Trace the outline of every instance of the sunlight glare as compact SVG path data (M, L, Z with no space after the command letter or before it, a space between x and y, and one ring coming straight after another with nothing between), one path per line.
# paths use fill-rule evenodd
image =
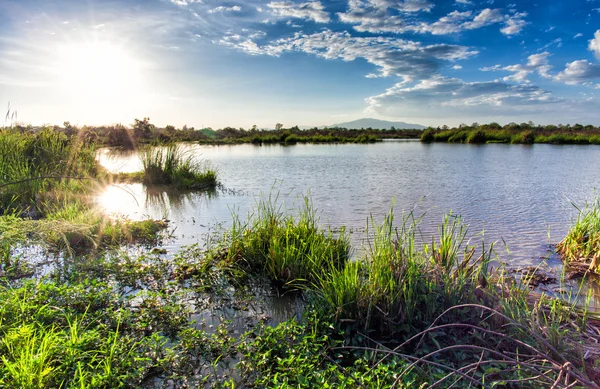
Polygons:
M117 99L125 94L131 98L135 98L139 94L142 81L140 64L122 47L106 42L91 42L89 43L72 43L61 46L58 50L60 61L55 70L59 78L60 83L65 92L75 94L89 103L99 103L104 100L111 99Z

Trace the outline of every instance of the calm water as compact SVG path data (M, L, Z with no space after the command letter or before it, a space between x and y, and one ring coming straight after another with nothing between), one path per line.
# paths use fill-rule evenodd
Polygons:
M548 257L548 246L563 239L577 211L570 202L581 205L596 198L596 188L600 183L600 146L538 145L530 146L497 144L481 145L423 144L416 141L387 141L375 144L268 146L241 145L231 146L186 146L194 155L211 163L227 191L219 191L215 194L165 192L160 190L147 191L141 184L110 187L99 200L109 212L123 214L133 219L167 216L176 236L166 247L171 251L188 244L200 242L218 226L230 227L232 210L242 216L246 216L262 193L267 195L275 188L288 207L298 206L298 196L309 193L324 225L335 227L344 226L353 230L352 241L357 251L365 241L365 227L371 214L378 223L394 204L397 216L414 209L417 216L425 213L421 227L426 241L435 234L444 214L451 210L470 226L469 234L476 243L484 231L486 245L495 241L499 259L514 266L537 265L542 257ZM136 154L117 154L103 149L100 154L101 163L114 171L130 171L141 170ZM551 255L549 263L558 262Z

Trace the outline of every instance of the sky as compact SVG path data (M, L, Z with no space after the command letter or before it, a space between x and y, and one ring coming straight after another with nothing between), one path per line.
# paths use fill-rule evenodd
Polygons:
M328 0L315 1L225 0L128 0L124 1L74 0L0 0L0 110L16 112L18 122L36 125L45 124L107 125L118 123L129 125L137 118L149 117L158 127L167 125L221 128L225 126L271 128L281 122L285 127L330 125L366 117L436 126L481 123L533 122L537 124L600 124L600 0L447 0Z

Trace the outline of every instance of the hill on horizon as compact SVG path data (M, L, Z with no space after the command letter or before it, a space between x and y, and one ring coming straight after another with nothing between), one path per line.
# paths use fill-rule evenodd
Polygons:
M389 129L393 127L396 129L424 129L427 127L419 124L408 123L399 121L397 122L376 119L370 118L362 118L357 120L341 123L336 124L328 126L323 126L319 128L328 127L328 128L337 127L351 129L371 128L376 129Z

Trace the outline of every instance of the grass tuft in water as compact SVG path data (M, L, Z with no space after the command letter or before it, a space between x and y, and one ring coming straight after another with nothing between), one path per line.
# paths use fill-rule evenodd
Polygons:
M376 225L372 219L369 227L374 230L373 242L364 257L357 261L350 263L344 268L321 274L314 288L314 302L317 307L336 319L353 323L353 328L385 336L402 334L407 335L423 329L432 322L434 318L450 306L460 303L478 301L474 292L478 284L480 274L485 273L491 252L483 253L478 260L472 261L473 250L465 245L466 229L458 218L448 215L441 226L439 242L434 241L430 246L426 245L421 249L417 249L418 221L410 213L398 228L394 225L394 214L391 210L381 225Z
M581 209L577 208L579 212L576 222L572 226L567 235L557 246L557 250L562 256L564 261L572 268L584 272L589 271L600 274L600 262L598 257L600 256L600 200L595 200L592 204L588 204L585 208Z
M348 259L350 250L349 240L343 231L336 236L320 228L318 218L309 198L305 196L303 206L296 217L284 214L277 196L270 196L265 200L260 200L254 213L249 216L247 221L243 223L234 214L234 225L221 246L220 255L228 262L235 263L243 269L251 273L265 275L274 283L285 288L302 288L318 279L319 275L342 268Z
M217 172L204 163L195 159L194 156L187 152L180 146L176 144L172 144L165 147L146 147L140 153L140 157L143 167L143 182L152 185L173 185L180 189L199 189L214 188L217 184Z

